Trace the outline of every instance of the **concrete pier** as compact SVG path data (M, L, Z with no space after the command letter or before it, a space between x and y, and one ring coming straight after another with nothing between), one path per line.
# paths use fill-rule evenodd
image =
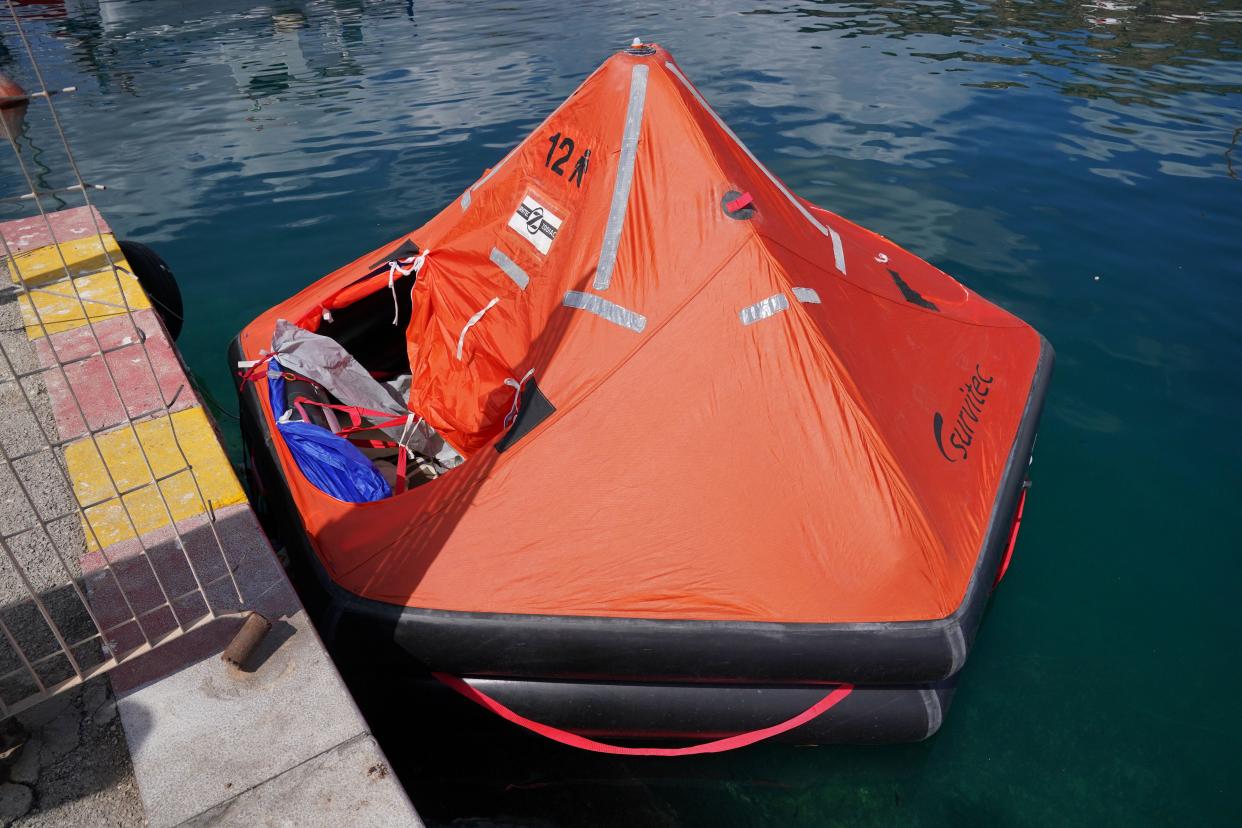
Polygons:
M54 815L44 804L71 809L84 798L41 791L40 764L59 762L75 750L84 768L94 759L122 767L88 794L114 804L91 820L131 825L140 810L149 825L419 825L418 817L341 680L262 531L221 447L217 433L161 323L102 218L82 208L52 214L50 227L40 218L0 224L13 258L6 262L13 287L0 307L9 316L2 343L16 370L32 376L0 386L0 439L9 458L43 446L43 463L58 459L66 473L42 474L11 461L1 473L29 483L30 498L4 498L0 523L38 528L29 510L43 518L45 542L21 547L23 569L38 573L36 587L44 597L72 591L69 576L53 555L57 548L84 584L89 605L122 663L113 666L100 646L84 663L106 676L33 707L19 716L40 743L32 755L30 741L8 761L9 783L0 786L0 820L17 819L33 824ZM258 611L274 624L241 669L227 665L218 657L243 622L242 611ZM0 574L1 615L22 604L24 587L10 576ZM72 611L75 599L64 601L65 623L91 628L86 610ZM42 751L53 739L48 731L78 734L71 749ZM117 794L135 786L141 803ZM50 447L44 433L59 434L60 447Z

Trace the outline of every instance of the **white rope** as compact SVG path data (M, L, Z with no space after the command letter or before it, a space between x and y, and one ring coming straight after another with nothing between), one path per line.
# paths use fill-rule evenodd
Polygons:
M394 305L394 315L392 323L395 327L398 323L399 315L399 306L394 283L394 274L400 271L400 267L396 261L391 261L388 275L388 284L392 297Z
M411 411L407 417L406 422L398 442L398 446L406 452L408 459L415 459L414 453L405 442L411 437L411 430L415 436L419 427L423 422L423 418L419 417L416 424L414 421L415 413Z
M504 380L504 385L515 389L515 396L509 412L502 423L505 430L509 429L516 420L521 398L522 389L525 383L534 374L534 369L529 369L520 381L513 378L508 378Z
M456 359L460 361L463 356L464 339L469 329L479 322L487 311L498 304L500 298L494 297L489 301L487 305L470 317L460 332L457 344L456 355Z
M398 325L400 310L395 289L395 279L399 276L403 277L413 273L417 274L424 264L430 249L426 249L414 257L407 257L399 260L395 259L389 262L388 281L388 287L392 295L394 306L394 316L392 322L394 326Z

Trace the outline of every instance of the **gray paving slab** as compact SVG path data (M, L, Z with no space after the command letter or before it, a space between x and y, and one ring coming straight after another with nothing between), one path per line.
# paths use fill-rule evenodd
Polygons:
M71 488L47 437L58 438L50 401L40 375L26 377L19 388L8 367L24 374L38 367L33 348L26 336L13 291L0 292L0 345L8 359L0 359L0 533L11 535L6 544L57 624L74 641L93 633L93 626L71 583L81 576L80 560L85 541ZM108 680L99 679L33 707L18 717L28 740L0 766L0 824L17 826L72 825L135 826L144 824L143 808ZM7 556L0 556L0 614L18 642L32 654L48 653L56 644ZM43 673L45 680L68 676L68 663L48 662ZM0 654L0 673L17 667L16 656L5 643ZM34 689L20 680L0 683L0 691L22 695ZM91 645L76 652L85 665L101 659L99 646ZM11 462L6 458L30 453L28 457Z
M184 828L238 828L253 826L257 828L315 825L350 826L354 828L385 828L389 826L422 824L407 802L399 802L386 791L392 780L391 771L375 740L369 736L360 736L308 760L261 786L248 791L186 822Z
M178 825L224 803L241 792L250 791L353 739L368 735L367 727L303 610L277 623L264 643L273 648L251 672L235 671L213 657L124 695L118 704L148 820L153 828ZM388 802L383 808L402 810L409 801L391 773L380 782L352 792L348 781L340 780L341 796ZM300 825L339 825L343 823L307 804ZM386 825L419 825L411 807L405 819L388 821ZM265 800L256 793L253 808Z
M41 593L66 585L81 573L76 562L85 545L73 493L47 438L59 439L47 393L38 373L23 379L20 388L9 369L10 364L17 372L28 372L37 367L33 350L26 336L14 294L0 291L0 345L8 359L0 359L0 448L4 455L0 467L0 535L14 535L9 546L22 565L32 586ZM0 605L13 605L28 601L28 594L12 565L0 555ZM51 523L51 539L40 525L39 518ZM72 521L56 520L71 515Z
M43 703L18 717L29 728L29 739L8 767L8 782L0 787L0 824L11 824L3 817L20 813L12 824L18 828L82 825L128 828L143 825L145 819L115 703L104 679L96 679L82 687Z

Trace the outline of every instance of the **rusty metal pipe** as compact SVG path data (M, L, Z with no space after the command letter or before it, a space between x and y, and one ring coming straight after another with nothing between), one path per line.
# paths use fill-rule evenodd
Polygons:
M270 621L261 614L251 611L239 630L222 653L221 660L235 668L242 668L270 630L272 625Z

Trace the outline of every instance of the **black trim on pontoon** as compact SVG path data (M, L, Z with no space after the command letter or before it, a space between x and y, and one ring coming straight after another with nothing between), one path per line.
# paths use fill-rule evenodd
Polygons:
M606 741L705 741L767 727L817 703L833 686L771 686L662 684L645 682L578 682L468 678L468 684L522 716L585 736ZM859 686L824 714L776 738L780 741L807 744L884 744L914 742L928 738L938 730L955 692L952 681L932 686Z

